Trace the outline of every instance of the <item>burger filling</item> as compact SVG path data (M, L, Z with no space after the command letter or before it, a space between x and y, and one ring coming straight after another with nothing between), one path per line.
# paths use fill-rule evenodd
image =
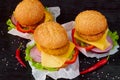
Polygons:
M109 30L107 29L103 36L102 37L102 38L96 41L92 42L93 41L88 41L80 37L76 31L74 32L73 36L74 36L76 40L74 40L74 44L75 43L80 46L86 49L86 47L89 48L89 51L92 51L96 53L104 53L110 51L113 47L114 49L114 46L118 44L117 41L119 38L118 34L116 33L118 32L113 32L113 33Z
M101 39L98 40L93 42L89 41L86 40L78 36L78 35L75 31L74 37L81 41L91 45L93 45L98 48L102 50L106 49L109 45L110 47L110 43L106 40L108 39L106 39L108 30L107 29L104 35L103 35Z
M49 71L54 70L58 70L58 68L62 66L62 64L63 66L65 62L71 58L71 56L74 52L75 45L71 42L70 41L69 47L66 53L62 55L57 56L51 55L47 53L44 52L40 46L34 47L35 45L27 47L26 50L26 60L30 61L35 68L42 70L51 70Z

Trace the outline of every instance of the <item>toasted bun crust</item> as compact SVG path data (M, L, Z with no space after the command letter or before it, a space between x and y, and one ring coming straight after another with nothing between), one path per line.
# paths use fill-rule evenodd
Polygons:
M47 22L43 23L36 28L34 32L34 39L41 47L51 49L55 49L60 48L64 46L68 43L68 37L66 32L64 28L59 24L55 22L51 21L49 22Z
M103 35L103 34L106 30L108 26L107 21L104 15L103 16L100 12L93 10L85 10L87 11L80 12L75 19L75 27L76 31L80 34L79 35L85 39L92 41L94 41L100 39ZM92 38L93 36L95 38ZM91 35L92 37L90 37Z
M13 14L16 20L22 25L29 25L27 26L31 25L34 25L41 21L42 18L43 20L44 14L44 7L40 1L38 0L24 0L20 2L15 9L14 14Z

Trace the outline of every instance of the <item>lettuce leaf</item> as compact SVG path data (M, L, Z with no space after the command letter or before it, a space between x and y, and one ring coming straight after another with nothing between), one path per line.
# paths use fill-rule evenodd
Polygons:
M30 56L30 50L36 45L31 45L33 46L28 46L25 51L26 54L25 59L26 61L30 61L32 63L32 67L33 66L37 69L42 70L55 71L59 70L56 68L51 68L42 66L41 63L40 63L33 61L31 57Z
M10 30L16 27L15 26L12 22L11 19L8 19L6 23L9 27L8 26L8 30Z
M108 36L110 36L113 42L113 47L119 44L117 43L119 42L117 42L119 38L119 36L117 32L117 31L112 32L112 31L109 30L108 32Z
M48 11L48 7L44 7L46 8L44 9Z

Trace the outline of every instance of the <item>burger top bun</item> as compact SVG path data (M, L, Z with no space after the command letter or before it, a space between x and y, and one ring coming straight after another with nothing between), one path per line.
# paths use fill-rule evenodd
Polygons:
M78 33L83 35L90 36L97 35L97 34L105 32L105 30L106 30L108 26L107 21L104 15L103 16L100 12L93 10L85 10L87 11L80 12L75 19L75 28Z
M35 29L34 34L34 39L37 43L38 44L42 47L48 49L56 49L61 48L67 45L68 43L68 37L66 32L64 28L59 24L55 22L51 21L50 22L46 22L41 24Z
M29 25L27 26L31 25L34 25L41 21L43 19L44 15L44 7L40 1L38 0L24 0L20 2L15 9L14 14L13 14L16 20L22 25Z

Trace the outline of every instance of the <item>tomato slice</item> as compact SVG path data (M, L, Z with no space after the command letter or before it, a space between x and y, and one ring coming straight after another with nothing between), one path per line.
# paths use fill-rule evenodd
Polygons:
M77 58L79 52L77 48L73 49L75 50L75 54L74 52L73 56L71 60L68 60L64 63L67 64L71 64L75 62Z
M18 31L25 33L33 33L34 31L34 30L30 28L26 29L23 29L19 23L17 21L16 27Z
M72 40L75 45L80 48L85 48L87 52L88 51L89 51L95 47L93 45L89 45L84 47L79 45L76 41L74 37L75 29L72 29Z

